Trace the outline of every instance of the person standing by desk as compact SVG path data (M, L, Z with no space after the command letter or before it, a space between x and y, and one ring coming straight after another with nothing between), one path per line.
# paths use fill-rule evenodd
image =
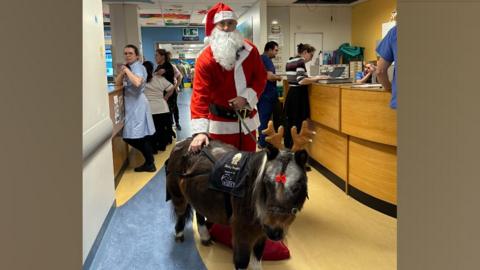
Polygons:
M264 49L264 53L261 55L263 63L267 72L267 83L265 89L261 95L257 104L260 121L260 125L258 129L259 137L258 143L260 147L264 148L266 145L265 139L265 135L262 134L262 130L266 129L269 120L278 101L278 94L276 88L276 81L279 81L283 78L280 76L275 74L275 68L271 59L275 58L278 53L278 44L274 41L270 41L266 43Z
M125 60L126 64L122 65L121 70L116 78L116 86L124 85L125 115L125 124L123 130L123 135L124 141L141 152L146 162L134 170L137 172L145 171L150 172L155 172L156 168L154 162L153 149L147 136L155 134L155 129L149 104L144 92L147 77L147 73L144 67L139 60L139 51L137 47L133 45L127 45L124 49Z
M312 46L308 44L304 44L300 43L297 47L297 56L291 58L286 65L286 70L288 82L290 87L287 95L285 101L284 109L286 126L285 130L284 143L285 147L291 148L293 144L291 133L291 128L296 125L298 132L300 132L303 121L310 118L310 110L308 92L308 85L322 79L328 78L328 76L321 75L317 76L309 77L307 73L305 64L312 60L314 53L316 49Z
M390 66L393 62L397 63L397 26L394 26L387 34L378 46L376 50L380 57L378 62L378 66L376 71L377 79L382 85L386 89L392 91L392 96L390 106L393 110L397 108L397 97L396 74L396 67L394 67L393 78L391 83L389 80L387 71Z

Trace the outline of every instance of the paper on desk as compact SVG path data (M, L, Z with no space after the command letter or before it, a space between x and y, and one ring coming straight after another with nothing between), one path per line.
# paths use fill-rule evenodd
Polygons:
M380 84L355 84L351 86L354 88L382 88L382 85Z

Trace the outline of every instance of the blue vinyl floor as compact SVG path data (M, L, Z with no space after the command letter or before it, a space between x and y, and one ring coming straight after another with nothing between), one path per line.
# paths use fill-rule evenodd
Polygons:
M165 202L165 171L162 167L151 181L130 200L122 206L116 209L110 222L90 268L92 270L202 270L206 268L200 257L195 245L191 222L188 223L185 229L185 242L177 244L174 240L174 221L170 203ZM191 89L184 89L177 98L180 112L180 122L182 129L178 134L178 140L190 136L190 122L189 108Z

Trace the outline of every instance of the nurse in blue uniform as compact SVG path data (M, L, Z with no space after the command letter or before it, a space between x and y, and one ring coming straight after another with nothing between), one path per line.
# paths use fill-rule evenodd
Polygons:
M135 168L136 173L144 171L151 172L157 171L154 162L153 149L147 137L155 133L155 129L148 101L144 93L147 75L145 68L139 60L139 52L137 47L133 45L127 45L124 49L125 60L126 64L122 66L120 71L116 78L116 85L124 86L125 122L123 130L123 135L124 141L141 152L145 159L145 163L139 167Z
M388 74L388 69L393 62L397 63L397 26L392 27L383 39L378 46L376 50L380 57L376 71L377 79L382 85L386 90L391 90L392 94L390 105L392 109L397 109L397 89L396 80L397 74L396 66L394 66L393 78L392 82L389 81Z

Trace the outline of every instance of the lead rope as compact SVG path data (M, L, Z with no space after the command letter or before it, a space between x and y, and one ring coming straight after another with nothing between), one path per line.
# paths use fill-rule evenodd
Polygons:
M240 140L240 144L241 142L242 133L241 128L241 124L246 129L250 136L253 141L258 145L259 145L258 141L256 139L253 135L251 131L246 124L240 114L239 111L235 110L236 115L239 120L239 124Z
M243 136L242 132L240 119L242 119L239 116L238 112L236 111L234 112L237 112L237 116L239 120L238 122L239 126L239 150L243 149L242 148L242 134Z

